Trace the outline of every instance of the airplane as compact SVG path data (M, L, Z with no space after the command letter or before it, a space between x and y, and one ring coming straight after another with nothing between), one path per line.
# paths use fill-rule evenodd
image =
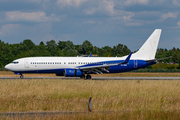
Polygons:
M29 57L17 59L5 66L5 70L6 69L15 73L16 74L20 75L20 78L23 79L23 74L30 73L36 73L40 74L45 73L55 73L57 77L58 76L73 77L80 77L84 79L91 79L91 74L100 74L113 73L117 73L126 72L139 69L144 68L157 63L158 60L166 59L168 58L165 58L155 59L155 57L159 41L161 34L162 29L156 29L142 46L136 53L130 53L129 55L122 57L91 57L91 55L87 56L67 57Z

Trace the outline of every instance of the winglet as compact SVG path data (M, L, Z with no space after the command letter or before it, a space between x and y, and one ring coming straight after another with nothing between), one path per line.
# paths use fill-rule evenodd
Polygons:
M91 57L93 55L91 54L88 56Z
M121 63L118 65L123 64L127 64L129 61L131 57L132 53L132 51L125 60Z

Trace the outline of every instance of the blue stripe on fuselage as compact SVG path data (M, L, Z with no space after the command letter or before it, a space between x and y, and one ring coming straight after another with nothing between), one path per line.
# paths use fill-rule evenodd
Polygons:
M135 61L133 60L131 60L127 63L129 64L123 64L115 66L111 66L109 70L110 73L117 73L130 71L135 70L137 69L146 67L146 62L143 60L137 60L137 64L135 67Z

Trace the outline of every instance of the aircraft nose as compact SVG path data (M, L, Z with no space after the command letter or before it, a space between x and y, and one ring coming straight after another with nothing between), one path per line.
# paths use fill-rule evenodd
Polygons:
M11 68L9 64L5 66L5 69L10 70Z

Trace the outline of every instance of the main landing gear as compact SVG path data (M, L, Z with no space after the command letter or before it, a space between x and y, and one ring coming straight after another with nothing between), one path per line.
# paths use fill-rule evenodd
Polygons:
M87 74L87 76L83 75L81 78L85 80L87 79L91 79L92 78L91 75Z
M87 75L86 78L87 79L91 79L91 75Z

